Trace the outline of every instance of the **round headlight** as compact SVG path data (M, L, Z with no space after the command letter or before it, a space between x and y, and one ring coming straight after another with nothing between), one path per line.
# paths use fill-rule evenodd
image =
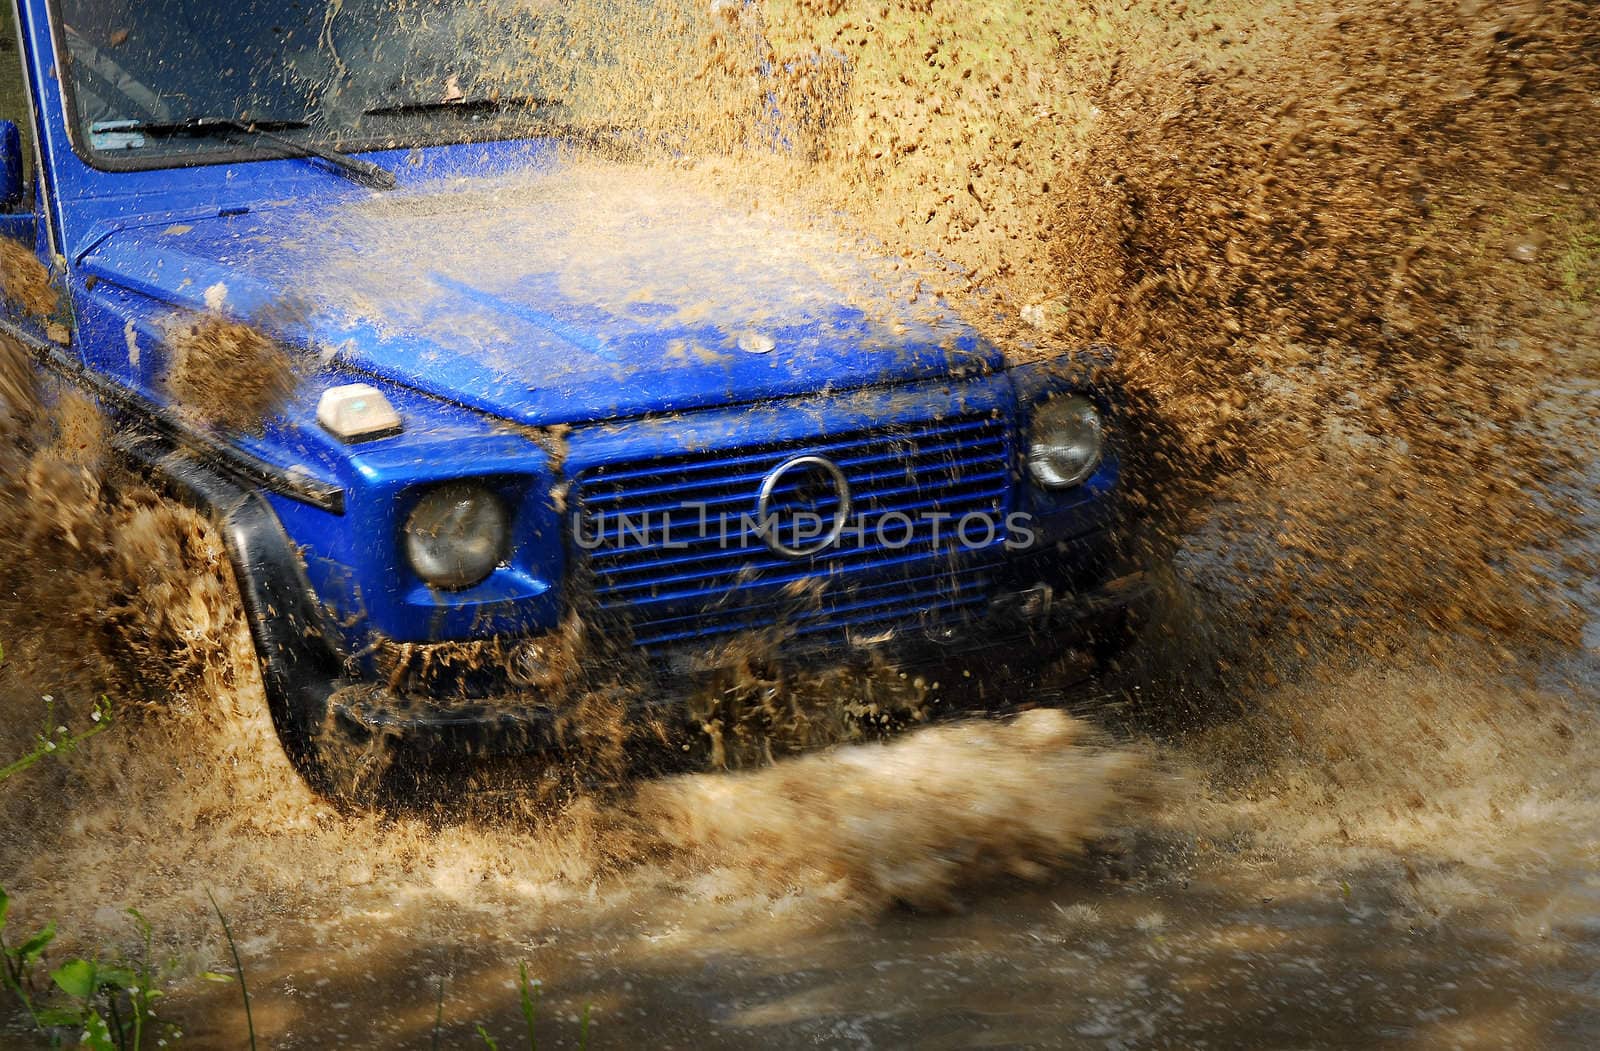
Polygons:
M1070 395L1049 400L1035 409L1029 434L1027 461L1032 476L1042 487L1062 489L1079 484L1091 475L1100 462L1103 449L1103 424L1099 411L1090 399L1081 395Z
M427 584L444 589L464 589L484 580L504 556L508 531L508 516L502 501L482 484L461 482L439 486L423 496L406 521L403 536L405 553L412 568Z

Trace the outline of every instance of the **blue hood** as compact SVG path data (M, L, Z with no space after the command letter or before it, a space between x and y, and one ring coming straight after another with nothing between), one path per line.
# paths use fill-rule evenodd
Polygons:
M126 225L100 237L81 262L97 278L178 306L217 308L261 321L338 365L527 425L573 423L986 371L999 366L998 354L921 286L909 270L829 231L743 200L692 172L584 162L492 178L430 180L384 194L346 196L341 202L258 204L242 214Z

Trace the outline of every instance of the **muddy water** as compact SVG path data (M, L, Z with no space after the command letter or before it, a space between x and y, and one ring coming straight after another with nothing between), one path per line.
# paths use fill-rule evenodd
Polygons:
M519 838L514 820L458 822L432 831L400 859L379 829L362 830L363 861L334 863L356 885L323 887L255 918L250 945L259 1025L281 1046L427 1046L443 982L442 1046L471 1046L478 1023L506 1039L522 1030L512 985L517 960L543 979L542 1039L571 1045L586 1005L605 1046L1352 1046L1590 1046L1600 1031L1600 819L1595 816L1600 650L1590 646L1518 668L1485 661L1480 645L1456 645L1440 658L1328 661L1303 678L1253 695L1244 714L1213 711L1182 731L1124 736L1119 746L1041 714L1014 735L925 730L899 752L911 769L860 747L776 771L675 781L599 815L578 813ZM228 1047L244 1022L231 988L191 986L174 1005L202 1044ZM1195 588L1220 566L1218 537L1197 532L1179 559ZM1044 838L1014 831L1039 806L1062 811ZM1592 581L1580 578L1591 641L1600 624ZM596 849L634 848L616 869L596 871ZM350 830L306 841L349 851ZM909 794L887 802L879 774Z
M7 795L7 878L23 920L59 916L70 947L132 948L121 906L134 903L155 923L178 985L164 1015L185 1025L189 1047L239 1047L245 1023L235 989L191 977L227 964L203 895L212 888L231 918L249 969L256 1027L271 1047L430 1047L443 980L442 1047L473 1047L478 1023L507 1042L522 1024L512 983L520 961L543 982L540 1033L547 1046L572 1046L587 1004L597 1046L1064 1046L1372 1046L1586 1046L1600 1026L1596 791L1600 657L1592 647L1507 666L1474 643L1382 661L1333 658L1274 688L1228 693L1216 680L1160 701L1191 717L1110 717L1110 735L1046 711L1006 726L931 727L888 747L859 746L746 774L702 774L557 807L493 797L436 814L342 815L306 794L273 744L226 590L201 572L174 634L216 641L202 667L174 680L177 696ZM1198 529L1178 558L1202 623L1218 623L1247 598L1250 577L1210 587L1238 534ZM151 528L184 536L202 565L213 539L182 515ZM42 672L22 649L5 681L13 705ZM1591 636L1600 620L1589 579L1584 586Z
M885 819L881 804L818 811L844 828L826 833L785 808L800 770L739 780L704 776L670 785L649 816L682 823L669 851L636 828L629 834L657 848L606 875L593 871L596 825L576 820L518 840L507 821L437 829L400 862L381 832L359 837L366 858L333 863L354 886L299 887L282 909L249 913L257 1024L281 1046L425 1046L433 1033L439 981L445 982L444 1046L469 1046L477 1023L507 1038L520 1031L512 961L525 961L544 982L543 1039L571 1043L585 1004L606 1046L1065 1046L1373 1046L1586 1046L1600 1024L1596 790L1594 705L1600 665L1592 655L1548 669L1555 684L1439 671L1437 665L1347 668L1275 695L1266 707L1139 750L1137 780L1122 748L1066 762L1029 752L1026 740L952 734L908 747L924 788L942 797L926 811L907 798ZM192 986L175 1004L203 1045L228 1046L244 1022L231 988ZM812 762L803 778L832 799L872 793L874 761L855 752ZM1026 806L1061 807L1067 839L1004 838ZM958 865L960 879L914 868L897 886L924 907L897 905L862 864ZM1102 813L1108 766L1121 775L1122 805ZM325 845L349 850L349 827ZM602 819L613 850L623 832ZM1027 778L1025 797L1005 783Z
M343 814L308 793L276 746L215 535L114 467L88 408L69 402L18 415L31 398L3 367L6 422L0 748L20 752L52 693L63 722L80 727L100 690L115 694L120 726L0 792L0 872L19 927L57 917L64 951L132 952L126 905L151 918L174 991L162 1008L195 1047L240 1047L245 1025L235 988L195 977L226 965L206 891L229 913L250 975L256 1029L275 1048L429 1046L443 980L442 1046L473 1046L478 1022L508 1044L521 1021L512 984L519 961L543 982L541 1040L570 1046L589 1003L596 1045L1590 1046L1600 1037L1599 596L1596 591L1596 179L1582 157L1593 51L1581 4L1338 13L1130 3L1117 12L1023 4L1001 24L912 2L863 9L808 1L768 12L777 46L835 45L857 62L851 123L778 189L805 204L850 195L843 221L908 252L935 250L973 276L946 291L1031 354L1107 335L1135 348L1126 372L1156 418L1144 491L1176 554L1186 598L1141 689L1118 703L998 725L946 726L737 774L708 773L571 800L484 793L433 810Z

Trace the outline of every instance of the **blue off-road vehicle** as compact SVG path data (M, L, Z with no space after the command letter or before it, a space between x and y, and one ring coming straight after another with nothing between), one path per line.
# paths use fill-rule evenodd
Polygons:
M1116 393L1090 381L1093 358L1017 366L888 259L747 198L670 147L671 86L643 82L673 65L689 8L608 0L582 5L440 0L19 0L16 68L0 133L1 219L15 283L18 245L38 261L55 306L9 286L3 327L50 375L97 398L130 461L212 516L224 533L277 725L288 749L328 789L350 788L349 749L375 738L434 751L525 751L550 744L573 694L624 664L658 718L724 657L829 665L869 658L902 669L1055 657L1068 650L1114 649L1146 588L1115 542L1119 469ZM743 156L791 153L826 106L795 116L759 52L747 72L751 119ZM617 43L621 27L659 46L640 63ZM701 15L749 30L749 9L716 4Z

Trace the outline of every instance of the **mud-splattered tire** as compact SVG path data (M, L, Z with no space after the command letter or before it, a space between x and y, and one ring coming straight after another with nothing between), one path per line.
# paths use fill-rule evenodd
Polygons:
M331 801L344 806L366 806L381 800L389 781L397 766L396 743L391 737L377 733L341 713L331 704L323 725L303 735L301 771L313 787Z

